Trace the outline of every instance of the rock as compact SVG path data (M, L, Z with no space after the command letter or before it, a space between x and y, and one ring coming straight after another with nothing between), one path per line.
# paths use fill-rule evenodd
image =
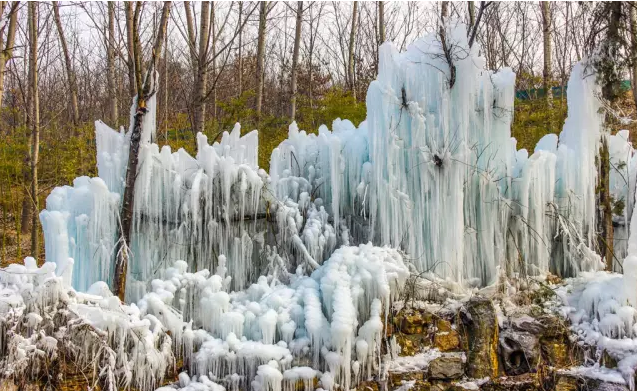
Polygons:
M432 314L422 310L407 308L401 310L394 318L394 325L396 329L394 332L399 331L407 335L421 334L426 331L427 326L432 323Z
M411 372L389 372L388 376L389 384L390 388L392 389L400 387L404 381L424 381L424 371L413 371Z
M398 334L394 334L397 343L401 348L400 356L412 356L421 351L426 347L431 347L431 342L427 334L417 334L413 335L403 334Z
M461 315L463 331L460 333L466 337L465 346L467 353L467 358L466 373L469 378L483 378L485 377L496 378L499 372L498 351L498 325L496 313L493 304L489 299L479 296L475 296L466 303L465 308Z
M537 319L543 326L543 330L539 341L541 349L541 357L547 364L556 368L566 368L580 364L576 354L571 355L569 335L569 329L563 320L554 315L545 315Z
M443 352L455 351L459 349L460 345L460 339L458 333L454 330L449 331L437 332L434 335L433 346Z
M405 381L401 384L394 388L389 388L393 391L398 390L421 391L431 391L432 387L428 381L416 380L411 381ZM404 387L402 389L399 387Z
M526 331L519 331L512 328L502 329L499 335L500 351L500 355L504 370L507 375L512 376L521 375L530 372L536 368L540 355L539 336Z
M380 389L378 382L374 381L366 381L359 383L355 390L358 391L379 391Z
M459 355L444 355L431 361L429 365L429 377L433 379L457 379L462 377L464 373L464 361L462 356L458 354Z
M546 386L545 382L540 382L537 376L529 373L517 376L508 376L490 380L479 389L487 391L538 391L548 389L543 386Z
M578 379L571 376L561 375L557 374L556 377L555 387L555 391L578 391Z

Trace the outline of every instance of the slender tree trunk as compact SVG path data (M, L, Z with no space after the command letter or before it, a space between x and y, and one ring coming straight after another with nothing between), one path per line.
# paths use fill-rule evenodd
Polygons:
M216 86L217 70L216 51L217 35L215 29L216 28L215 21L215 3L211 1L210 12L210 29L212 37L211 38L211 45L210 49L212 54L212 79L214 83L213 87L212 96L212 117L216 120L217 112L217 90Z
M633 4L629 4L630 31L631 37L631 49L632 65L630 69L631 73L633 98L636 106L637 106L637 13L634 8Z
M126 40L128 54L127 61L129 85L129 95L131 98L137 95L137 86L135 64L134 32L134 23L133 2L125 2L126 27L127 37L127 42Z
M386 41L384 13L384 8L385 2L383 1L379 1L378 4L378 14L379 32L379 36L380 44L384 43Z
M29 56L30 78L29 85L32 102L31 117L32 115L31 128L31 150L30 154L31 178L31 199L33 211L31 215L31 256L38 257L39 253L38 216L37 211L39 210L38 191L38 173L39 137L39 107L37 57L38 51L38 3L34 2L28 2L28 14L29 46L30 44Z
M125 295L128 263L130 255L128 247L130 241L133 218L135 185L139 160L139 152L143 119L147 111L146 102L156 91L157 86L153 81L156 62L161 56L163 42L165 38L171 3L164 2L159 28L153 48L151 60L148 69L148 73L143 86L138 89L137 109L133 119L133 128L130 139L128 162L125 182L124 193L122 198L121 211L120 239L116 253L116 258L113 283L113 293L118 296L120 300L124 301ZM141 52L135 50L135 64L141 63ZM138 32L136 28L134 40L139 41Z
M296 21L295 38L293 52L291 75L291 112L290 116L292 120L295 120L296 112L297 88L297 77L298 69L297 71L301 36L302 25L303 3L302 1L299 1L297 10Z
M207 84L207 65L209 41L210 21L210 4L208 1L201 3L200 27L197 57L197 68L195 81L194 102L194 130L195 134L199 132L204 132L205 122L205 113L206 109L205 100L205 96Z
M468 29L467 34L469 35L475 23L475 5L474 1L469 1L467 2L468 6L468 14L469 18Z
M107 58L107 82L109 97L111 123L115 129L117 129L118 123L118 113L117 94L115 82L116 77L115 68L115 8L114 10L115 2L108 2L108 37L106 38Z
M552 98L552 93L550 85L551 69L551 32L550 30L551 26L550 3L551 2L545 1L540 2L542 18L543 42L543 53L544 57L543 66L543 87L545 91L545 98L549 103Z
M242 46L242 28L238 34L238 58L237 63L238 61L238 92L237 96L240 97L243 91L243 69ZM241 23L243 10L243 2L239 1L239 23Z
M17 1L12 4L10 11L6 42L2 48L2 38L0 35L0 48L2 51L0 54L0 109L2 106L4 91L4 80L7 62L12 58L17 24L18 8L19 2Z
M134 11L133 16L133 23L132 27L133 35L133 43L135 78L136 89L138 96L142 91L142 86L143 80L142 75L144 74L142 58L142 50L140 37L139 33L141 13L142 3L140 2L136 2Z
M355 40L356 28L358 16L358 1L354 1L353 6L351 27L349 44L348 55L348 81L350 89L355 99L356 99L356 93L354 75L355 63Z
M268 5L266 1L264 1L259 3L260 7L259 22L258 34L257 57L256 82L257 82L256 101L256 108L255 106L257 121L259 121L261 116L264 84L264 73L265 51L265 44L267 7Z
M71 100L71 107L73 122L74 126L78 126L80 121L77 86L76 81L75 74L64 33L59 11L59 4L56 0L52 2L54 18L63 53ZM109 10L110 8L112 3L109 3Z

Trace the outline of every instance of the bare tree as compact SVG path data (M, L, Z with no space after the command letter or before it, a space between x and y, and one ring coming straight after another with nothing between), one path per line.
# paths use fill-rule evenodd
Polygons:
M110 114L111 123L116 129L118 125L118 113L117 92L115 84L116 80L115 65L115 2L108 2L107 8L108 18L108 31L105 35L105 41L107 57L107 82L109 98Z
M265 0L260 3L257 52L256 82L257 86L256 97L256 113L257 121L259 121L261 116L264 84L265 41L266 29L267 6L269 6Z
M238 52L237 65L238 69L237 82L237 86L238 92L237 96L241 96L243 89L243 66L242 47L243 43L242 41L243 33L244 32L240 31L238 37ZM239 5L238 18L240 24L242 19L243 13L243 2L239 1Z
M631 63L630 72L632 81L631 85L632 87L633 97L636 107L637 105L637 13L633 4L629 4L629 10L630 36L631 39L630 46L631 59Z
M125 294L128 260L130 256L128 246L130 240L133 216L135 185L139 160L139 151L143 119L147 111L146 106L146 101L156 93L155 68L157 59L161 57L162 47L166 33L168 19L170 12L171 2L165 2L162 9L162 13L149 64L148 71L142 88L138 88L137 109L133 121L133 128L131 133L127 169L125 181L124 194L122 198L121 213L120 237L116 257L113 286L113 292L124 302ZM135 64L141 64L142 60L140 51L135 50ZM134 41L139 42L138 32L135 28Z
M378 16L379 34L379 38L380 44L384 43L386 41L385 26L385 22L384 1L378 1Z
M0 49L2 50L0 53L0 109L2 106L2 102L4 94L4 82L6 66L7 62L13 57L13 52L15 41L19 1L13 2L9 8L9 13L8 18L9 20L6 38L6 42L3 46L3 36L4 31L0 31ZM0 18L4 12L4 4L0 9Z
M54 18L61 46L63 53L66 70L68 85L71 101L70 101L73 123L75 126L79 126L80 119L76 78L71 59L62 24L59 9L59 4L56 0L52 2ZM109 3L109 11L111 6L112 3Z
M186 17L189 45L194 72L193 115L193 133L204 132L206 107L205 100L205 94L207 86L207 74L208 68L207 64L209 44L210 22L210 3L206 1L201 4L198 43L196 42L194 20L192 13L190 2L184 2Z
M293 52L291 75L291 112L290 116L293 121L296 115L297 85L297 75L298 73L297 68L298 64L299 52L301 40L301 35L303 15L303 2L299 1L297 6L295 36Z
M35 257L39 256L38 214L35 212L39 210L38 191L38 168L39 148L40 126L40 117L38 83L38 2L28 2L28 26L29 48L29 69L30 81L29 79L30 111L31 146L30 155L31 181L31 200L33 211L31 214L31 255Z
M137 95L137 85L135 63L134 31L135 20L134 19L133 2L125 2L126 33L127 35L126 45L127 49L127 61L129 85L129 95L131 98Z
M552 98L552 94L550 85L551 67L551 21L550 2L546 1L540 2L542 15L543 48L544 61L543 62L543 87L545 91L545 98L549 103Z
M356 98L355 79L355 47L356 27L358 16L358 1L354 1L353 3L352 18L350 34L348 56L348 78L349 86L354 98Z

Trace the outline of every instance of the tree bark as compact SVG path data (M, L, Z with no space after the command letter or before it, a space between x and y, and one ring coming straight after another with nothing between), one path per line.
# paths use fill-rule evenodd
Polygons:
M122 199L121 212L120 240L117 246L115 268L113 282L113 293L118 296L120 300L124 301L125 297L127 270L130 255L128 245L130 243L134 204L135 182L139 160L139 152L143 119L147 111L145 102L156 93L155 68L157 59L161 57L162 46L166 32L171 3L166 1L163 6L159 28L153 48L151 61L149 63L147 76L142 87L139 91L137 102L137 109L133 119L133 128L130 139L129 152L124 192ZM141 52L136 50L134 60L137 65L141 63ZM139 42L138 35L133 38ZM138 34L137 28L134 33Z
M545 91L545 98L549 103L552 98L552 92L550 87L551 65L551 33L550 29L551 25L550 2L546 1L540 1L542 18L543 42L543 53L544 57L543 66L543 87Z
M133 2L125 2L126 27L127 37L127 50L128 54L127 61L129 85L129 96L132 98L137 95L137 86L135 64L134 34L134 23Z
M630 27L631 45L631 52L632 62L630 70L631 74L632 83L631 84L633 95L633 99L637 107L637 13L634 8L633 4L630 4L628 8L629 8Z
M31 112L31 149L30 156L31 178L31 199L33 211L31 215L31 255L38 258L39 252L38 217L37 211L39 210L38 191L38 173L39 143L39 130L40 132L39 114L38 77L37 61L38 45L38 3L34 2L28 2L28 17L29 43L30 47L29 54L29 58L30 78L29 85L32 103Z
M0 54L0 109L2 106L2 101L4 94L4 81L6 65L13 55L13 50L15 42L15 37L17 24L18 8L19 2L17 1L12 4L10 11L6 42L3 49L0 35L0 48L2 51Z
M301 37L302 23L303 6L303 2L299 0L297 10L295 36L293 52L291 75L291 112L290 116L292 120L295 120L296 112L297 90L297 79L298 69L297 71Z
M379 1L378 4L378 9L379 31L379 36L380 44L382 44L386 41L384 13L384 1Z
M116 76L115 69L115 15L114 2L108 2L108 37L106 37L107 59L107 84L109 96L110 116L112 126L117 130L118 124L118 112L117 95L115 83Z
M468 36L471 31L475 23L475 5L474 1L468 1L468 14L469 18L468 29Z
M237 96L240 97L243 91L243 70L242 47L242 28L238 35L238 71L238 92ZM239 9L238 11L239 15L239 23L241 23L243 11L243 2L239 1Z
M348 53L348 81L350 90L356 100L356 92L354 75L355 67L355 43L356 25L358 17L358 1L354 1L353 6L351 27L349 44Z
M201 4L200 26L198 48L196 55L196 73L194 83L194 111L193 115L194 119L194 133L204 132L206 104L205 103L205 95L207 84L207 65L209 41L210 21L210 3L206 1Z
M259 23L258 32L257 59L256 80L257 85L256 98L256 108L255 106L257 121L259 121L261 116L263 95L264 83L265 42L267 9L268 3L264 1L260 3Z

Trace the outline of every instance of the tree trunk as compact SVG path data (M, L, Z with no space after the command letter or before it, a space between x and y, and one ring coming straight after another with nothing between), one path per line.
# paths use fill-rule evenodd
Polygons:
M207 84L207 65L209 41L210 21L210 3L206 1L201 4L200 27L198 47L196 55L197 58L196 63L197 66L194 84L195 91L194 92L194 133L204 132L205 122L205 112L206 108L205 101L205 95Z
M120 300L124 301L126 284L128 262L130 256L128 244L130 243L134 204L135 182L139 160L139 152L143 119L146 113L146 102L156 91L157 86L154 80L154 73L157 59L161 57L162 46L166 32L171 3L164 2L159 28L153 48L152 55L144 85L139 90L139 95L137 101L137 109L133 119L133 128L130 139L129 152L124 192L122 199L120 218L121 222L120 240L117 247L113 284L113 293L118 296ZM135 64L141 64L141 52L135 50ZM138 32L135 28L134 41L139 41Z
M34 2L28 2L28 17L29 43L30 47L29 56L29 62L30 74L29 87L32 101L31 118L31 149L30 156L31 178L31 199L33 211L31 215L31 255L38 258L39 252L38 217L39 204L38 197L38 173L37 169L39 150L39 107L37 57L38 51L38 3Z
M631 72L633 99L637 107L637 13L634 8L632 3L628 6L629 10L630 25L631 45L631 52L632 62L630 70Z
M140 23L142 4L141 2L136 2L133 17L132 32L133 30L133 45L135 77L136 90L138 95L142 93L142 84L144 81L142 78L143 73L142 50L140 37L139 33Z
M15 41L15 37L17 22L18 8L19 2L17 1L12 4L10 11L6 42L3 49L2 46L1 36L0 39L0 48L2 51L0 54L0 109L2 106L2 101L4 94L4 81L6 66L7 62L13 57L13 49Z
M238 34L238 61L237 59L238 65L238 92L237 96L239 97L242 95L243 89L242 91L243 86L242 82L243 70L242 47L242 28ZM239 23L241 23L243 10L243 2L239 1Z
M378 10L379 36L380 44L383 44L386 40L385 28L384 11L384 1L379 1L378 4Z
M137 95L137 86L135 64L134 34L134 23L133 2L125 2L126 25L127 39L127 50L128 54L127 61L129 85L129 96L132 98Z
M468 11L469 21L468 25L467 34L469 35L475 23L475 5L474 1L468 1Z
M552 97L552 93L550 85L551 67L551 34L550 29L551 25L550 2L546 1L540 1L542 18L543 42L543 53L544 57L543 66L543 87L545 91L545 98L550 104Z
M114 2L108 2L108 36L106 40L107 56L107 82L109 97L111 123L116 130L118 126L118 112L117 95L115 83L116 74L115 71L115 23L114 19L115 17Z
M74 71L66 40L64 34L59 11L59 4L56 0L52 2L54 18L63 53L65 63L68 85L69 83L69 88L71 100L71 108L73 123L73 125L78 126L80 121L79 116L78 96L76 80ZM111 7L111 3L109 3L109 11Z
M297 10L295 36L293 52L291 75L291 112L290 116L292 120L295 120L296 112L297 88L297 77L298 69L297 71L301 36L302 24L303 2L299 0Z
M354 1L353 6L351 27L349 44L348 55L348 81L350 90L356 100L356 93L354 77L355 63L355 43L356 25L358 17L358 1Z
M217 37L215 29L215 3L211 1L210 12L210 20L211 42L211 46L210 48L212 56L212 79L214 83L213 87L212 96L212 118L216 119L217 99L216 79L217 77L217 63L216 56L217 58L216 47Z
M259 3L260 7L259 22L258 34L257 57L256 82L257 82L256 101L256 108L255 106L257 121L259 121L261 116L264 82L264 73L266 26L267 2L264 1Z

